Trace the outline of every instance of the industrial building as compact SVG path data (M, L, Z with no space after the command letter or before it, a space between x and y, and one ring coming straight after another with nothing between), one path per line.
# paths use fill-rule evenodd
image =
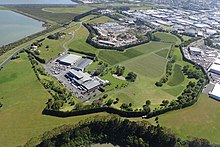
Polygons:
M83 58L79 60L75 65L76 66L72 68L79 71L84 71L84 69L90 65L93 61L93 60L87 58Z
M209 67L209 72L210 72L220 75L220 65L218 64L212 64L210 68Z
M80 56L71 54L67 54L65 55L64 55L58 58L57 61L61 64L68 66L72 66L73 65L83 57Z
M81 89L87 92L89 92L93 91L98 88L101 84L98 80L92 78L90 74L82 72L83 71L78 71L74 69L71 69L67 74L67 76L71 79L74 84L75 85L81 88L83 88Z
M194 47L189 47L189 51L191 55L201 55L202 52L200 48Z
M209 94L209 96L215 99L220 100L220 84L215 84L214 88L213 89Z

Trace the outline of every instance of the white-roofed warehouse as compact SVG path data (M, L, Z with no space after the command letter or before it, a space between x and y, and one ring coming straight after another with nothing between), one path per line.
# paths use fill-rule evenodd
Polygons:
M61 64L68 65L66 66L73 65L83 57L80 56L71 54L68 54L64 55L58 58L57 61Z
M210 72L220 75L220 65L218 64L211 64L213 65L209 68L209 72Z
M211 92L210 91L209 96L215 99L220 100L220 84L215 84L215 86Z

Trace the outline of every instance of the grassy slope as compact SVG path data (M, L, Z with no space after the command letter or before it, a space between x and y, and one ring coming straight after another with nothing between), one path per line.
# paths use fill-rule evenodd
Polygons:
M160 124L169 128L172 128L177 135L183 138L187 138L187 136L193 136L197 137L206 138L212 142L212 143L216 143L220 144L220 139L219 141L220 133L219 131L220 127L220 103L217 101L207 97L204 93L200 97L199 101L194 105L185 109L171 112L168 113L160 116L159 119Z
M42 10L47 12L56 13L75 13L77 14L84 13L93 9L94 9L94 8L87 6L75 6L73 7L53 7L43 8Z
M0 93L1 97L0 102L3 103L3 107L0 110L0 127L1 131L0 138L1 146L12 146L23 145L27 140L55 127L59 126L63 124L71 124L76 123L85 118L96 115L97 114L90 115L73 117L69 118L59 118L47 116L42 116L41 112L45 106L45 103L50 96L46 90L42 86L37 79L29 63L25 54L21 54L21 58L11 61L0 73ZM106 113L100 113L100 115L104 115Z
M173 35L169 33L161 32L157 32L153 34L158 38L161 39L162 42L167 42L179 44L181 43L180 39L174 35Z
M123 52L107 50L104 50L100 51L99 56L101 59L107 62L112 65L115 64L125 61L130 59L141 55L146 54L163 49L171 48L169 43L155 42L151 42L146 44L145 44L130 48Z
M182 83L183 82L185 77L184 77L181 66L177 64L175 64L174 67L174 71L172 72L174 72L171 78L171 79L167 84L170 86L176 86Z
M80 26L82 27L77 31L76 30L75 35L73 40L68 46L68 47L73 49L87 52L94 53L98 52L100 50L98 50L92 46L86 43L86 40L89 34L89 32L84 26Z
M103 16L96 18L92 20L86 22L91 24L100 23L113 22L115 22L115 20L110 18L106 16Z

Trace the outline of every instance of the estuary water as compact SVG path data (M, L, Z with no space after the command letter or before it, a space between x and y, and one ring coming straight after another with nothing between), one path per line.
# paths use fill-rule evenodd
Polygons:
M0 5L19 5L23 4L27 5L29 4L33 5L33 4L48 5L73 5L78 3L75 3L70 0L0 0Z
M0 10L0 46L8 44L14 42L30 35L41 31L45 29L46 28L42 27L43 22L36 20L20 14L16 13L12 11L6 10Z

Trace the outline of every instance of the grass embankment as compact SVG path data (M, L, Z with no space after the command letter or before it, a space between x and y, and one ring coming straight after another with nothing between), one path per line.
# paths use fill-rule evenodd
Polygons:
M96 18L89 21L86 21L91 24L104 23L111 22L115 22L117 21L106 16L102 16L97 18Z
M164 32L158 32L154 33L155 37L159 38L161 42L165 42L179 44L181 43L181 40L176 36L172 34Z
M67 7L53 7L43 8L42 10L47 12L56 13L70 13L79 14L84 13L88 11L93 10L94 8L87 6L69 6Z
M107 50L104 50L100 51L99 56L101 59L108 63L112 65L117 64L119 63L130 59L141 55L150 53L155 51L159 51L159 50L167 48L168 49L170 48L170 44L168 43L155 42L152 42L145 44L134 47L128 49L123 52Z
M1 131L0 138L1 146L13 146L22 145L29 139L37 136L41 134L58 126L65 124L73 124L77 123L81 120L89 117L90 116L95 116L96 114L66 118L65 119L47 116L43 116L41 113L47 101L47 99L51 97L49 93L45 90L41 84L37 79L33 71L25 53L19 54L21 58L11 61L0 73L0 93L1 97L0 101L3 105L0 112L0 127ZM105 113L101 113L98 115L105 115Z
M29 14L42 19L46 21L46 22L55 23L64 23L72 21L72 19L77 15L81 13L56 13L48 12L43 10L44 7L40 6L22 6L20 7L16 7L15 9L21 12Z
M159 123L163 126L170 128L180 137L185 139L189 137L187 136L192 136L201 138L205 138L214 143L220 144L220 131L219 133L220 125L220 103L217 101L210 98L206 95L205 94L201 94L201 95L198 102L192 106L181 110L170 112L163 115L159 116Z
M87 42L86 44L86 40L89 34L89 32L83 25L75 32L73 41L68 45L68 48L81 51L93 53L96 53L100 50L98 50L94 47L90 45Z

